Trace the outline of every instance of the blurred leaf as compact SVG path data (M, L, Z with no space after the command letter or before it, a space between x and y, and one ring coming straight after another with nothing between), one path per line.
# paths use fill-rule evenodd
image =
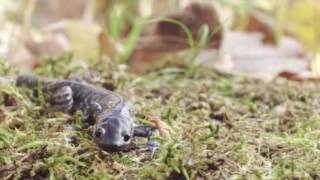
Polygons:
M65 25L64 30L67 36L70 41L71 50L76 59L92 60L97 60L99 57L99 34L101 31L101 29L97 24L84 22L80 21L68 21Z
M298 37L304 43L307 48L314 49L316 48L318 41L317 34L320 28L320 23L318 23L317 18L320 14L320 9L318 5L315 1L311 0L306 0L304 1L294 1L291 6L289 10L289 20L290 26L295 33Z
M311 68L313 72L315 72L319 77L320 75L320 52L317 52L315 57L311 62Z
M65 35L61 34L40 34L40 33L30 37L26 40L25 45L32 54L36 57L40 59L44 57L51 57L60 56L65 53L69 51L70 47L69 41Z
M218 14L214 8L210 4L200 3L192 3L182 9L178 9L170 13L162 15L161 17L156 18L144 27L143 31L135 46L135 48L129 59L129 63L134 72L143 73L148 71L155 67L163 65L166 61L168 56L170 56L185 50L187 51L191 51L191 60L193 60L200 50L203 48L219 49L222 43L223 34ZM177 63L182 58L173 58ZM188 59L185 56L184 59ZM213 31L214 33L210 36ZM218 31L214 30L218 29Z
M294 72L283 71L278 74L279 77L285 78L289 80L301 82L310 81L320 81L320 77L317 75L311 72L298 73Z
M107 58L106 57L112 60L114 60L116 57L117 53L115 47L115 43L113 43L107 33L103 32L101 32L98 37L99 39L99 59Z
M37 27L45 27L49 25L60 21L70 19L68 20L74 19L74 20L82 18L85 12L86 4L86 0L53 0L55 1L47 0L37 0L36 3L35 12L33 18L33 24Z
M276 23L274 19L275 18L270 15L257 11L255 11L251 13L251 14L248 18L247 23L245 26L245 30L249 32L259 32L263 34L263 42L272 44L276 44L276 42L277 42L275 33L276 31Z
M303 74L310 73L308 61L304 55L304 51L302 46L295 40L289 37L284 37L278 46L274 46L266 45L262 43L262 35L258 33L231 32L226 36L226 40L225 45L229 52L232 57L232 60L234 64L234 68L232 69L232 73L237 74L245 74L249 76L266 80L271 80L276 77L282 72L290 72L296 74Z

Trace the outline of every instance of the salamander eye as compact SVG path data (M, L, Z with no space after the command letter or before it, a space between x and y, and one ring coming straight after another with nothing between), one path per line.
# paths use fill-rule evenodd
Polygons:
M96 130L94 134L94 135L96 138L100 138L104 136L105 134L105 129L100 127L97 129Z
M128 135L124 135L123 138L125 142L129 141L130 140L130 136Z

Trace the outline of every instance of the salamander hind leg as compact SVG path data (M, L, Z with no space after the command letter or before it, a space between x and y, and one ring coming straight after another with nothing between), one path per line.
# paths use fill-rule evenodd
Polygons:
M63 86L56 89L49 93L50 97L50 103L53 107L54 110L67 112L71 110L73 106L73 93L72 89L68 86Z
M91 125L94 125L96 122L96 118L98 115L98 114L102 112L102 108L100 104L97 102L91 102L87 103L84 104L87 104L84 109L83 112L84 118L87 123Z
M95 117L100 113L102 112L102 108L100 104L97 102L91 102L89 105L89 112L91 116Z

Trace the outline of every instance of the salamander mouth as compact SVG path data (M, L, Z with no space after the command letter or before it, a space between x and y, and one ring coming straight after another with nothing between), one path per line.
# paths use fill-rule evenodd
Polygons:
M130 150L130 144L128 144L120 146L113 145L103 144L99 144L98 142L98 146L102 149L106 151L112 152L127 151L128 151L129 148Z

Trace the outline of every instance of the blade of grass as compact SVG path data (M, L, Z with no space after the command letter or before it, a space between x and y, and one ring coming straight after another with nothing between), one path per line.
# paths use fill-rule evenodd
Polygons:
M33 141L18 148L17 149L18 152L24 151L30 149L36 148L48 145L54 145L54 143L48 141L44 141L38 140L40 141Z
M187 26L183 23L177 20L168 18L156 18L152 19L144 22L147 23L152 23L162 21L168 22L178 25L186 35L187 37L190 48L193 49L195 48L195 43L193 38L192 33Z
M205 141L211 138L217 137L219 133L220 127L218 124L211 133L202 137L199 138L199 141Z
M275 33L277 42L279 42L281 38L283 35L285 23L286 23L287 15L288 0L283 0L279 1L276 1L276 26Z
M124 62L127 60L134 49L136 41L137 41L142 30L143 24L143 20L141 19L137 19L134 23L132 30L131 30L125 43L124 44L124 53L122 54L121 61Z
M189 180L190 178L188 173L185 167L182 166L181 169L181 171L186 180Z
M61 156L63 157L59 157L57 160L58 162L62 163L66 164L64 163L70 162L74 163L74 164L79 166L86 167L86 164L82 162L81 162L77 159L73 157L69 156Z

